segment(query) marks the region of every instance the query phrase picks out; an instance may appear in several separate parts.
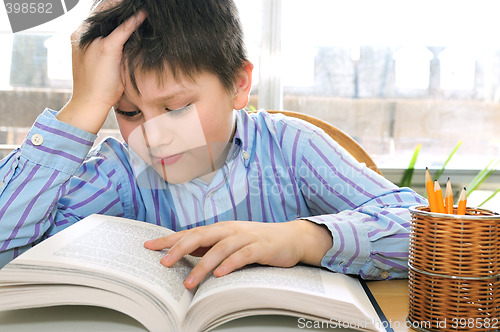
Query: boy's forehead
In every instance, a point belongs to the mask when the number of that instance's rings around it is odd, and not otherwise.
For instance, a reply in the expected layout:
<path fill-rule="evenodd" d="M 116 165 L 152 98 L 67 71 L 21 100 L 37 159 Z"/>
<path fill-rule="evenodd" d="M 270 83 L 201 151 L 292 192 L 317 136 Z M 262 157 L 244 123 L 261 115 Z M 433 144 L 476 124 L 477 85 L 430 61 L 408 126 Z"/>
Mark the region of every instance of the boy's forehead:
<path fill-rule="evenodd" d="M 147 71 L 141 71 L 137 70 L 135 73 L 135 79 L 138 91 L 133 87 L 131 77 L 127 75 L 125 85 L 125 94 L 131 96 L 156 94 L 160 92 L 164 94 L 181 94 L 193 89 L 198 85 L 196 77 L 187 77 L 186 75 L 180 74 L 174 76 L 170 70 L 164 70 L 163 72 Z"/>
<path fill-rule="evenodd" d="M 189 95 L 194 96 L 204 92 L 222 89 L 226 90 L 218 75 L 210 70 L 202 69 L 193 69 L 193 71 L 187 73 L 179 67 L 172 68 L 170 63 L 166 61 L 161 66 L 157 66 L 153 68 L 146 68 L 139 64 L 135 65 L 133 69 L 128 66 L 134 65 L 125 60 L 122 69 L 125 90 L 120 102 L 126 102 L 123 97 L 124 96 L 132 103 L 144 102 L 160 100 L 164 101 Z"/>
<path fill-rule="evenodd" d="M 193 90 L 193 88 L 186 87 L 182 85 L 173 84 L 161 85 L 156 84 L 152 81 L 149 82 L 153 82 L 153 84 L 140 84 L 138 81 L 139 94 L 135 89 L 131 88 L 126 88 L 122 96 L 122 100 L 132 102 L 137 99 L 148 100 L 154 102 L 165 102 L 190 94 Z"/>

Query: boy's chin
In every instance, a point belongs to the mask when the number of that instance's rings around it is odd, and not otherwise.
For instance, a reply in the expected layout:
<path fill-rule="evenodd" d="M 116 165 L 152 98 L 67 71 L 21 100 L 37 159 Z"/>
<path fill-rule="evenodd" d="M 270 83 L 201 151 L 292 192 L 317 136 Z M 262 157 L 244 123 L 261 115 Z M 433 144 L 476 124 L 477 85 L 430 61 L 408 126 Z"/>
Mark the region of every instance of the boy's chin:
<path fill-rule="evenodd" d="M 182 167 L 177 168 L 173 167 L 172 168 L 160 167 L 155 167 L 155 171 L 169 184 L 180 184 L 188 182 L 196 178 L 204 177 L 206 175 L 213 173 L 213 171 L 210 167 L 202 169 L 193 167 Z"/>

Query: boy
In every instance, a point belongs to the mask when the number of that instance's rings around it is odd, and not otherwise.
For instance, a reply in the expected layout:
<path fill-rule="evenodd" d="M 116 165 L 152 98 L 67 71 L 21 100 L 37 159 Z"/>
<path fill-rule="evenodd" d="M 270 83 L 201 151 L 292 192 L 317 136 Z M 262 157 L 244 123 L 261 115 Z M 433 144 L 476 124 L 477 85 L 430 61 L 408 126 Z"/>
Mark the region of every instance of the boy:
<path fill-rule="evenodd" d="M 410 205 L 425 204 L 422 198 L 407 188 L 399 188 L 357 162 L 321 130 L 298 120 L 261 112 L 250 115 L 242 110 L 248 101 L 252 78 L 252 64 L 247 60 L 235 6 L 231 0 L 172 0 L 159 2 L 155 0 L 125 0 L 116 2 L 104 1 L 90 18 L 73 35 L 73 96 L 60 112 L 45 110 L 36 121 L 23 145 L 0 163 L 0 262 L 4 264 L 43 239 L 93 213 L 116 215 L 158 224 L 179 231 L 170 236 L 145 242 L 145 247 L 154 250 L 171 248 L 160 263 L 168 267 L 188 253 L 204 255 L 184 283 L 187 288 L 196 287 L 210 271 L 220 277 L 246 264 L 257 263 L 278 266 L 291 266 L 300 262 L 325 267 L 331 270 L 374 279 L 406 277 Z M 115 112 L 124 143 L 108 138 L 88 153 L 111 107 Z"/>

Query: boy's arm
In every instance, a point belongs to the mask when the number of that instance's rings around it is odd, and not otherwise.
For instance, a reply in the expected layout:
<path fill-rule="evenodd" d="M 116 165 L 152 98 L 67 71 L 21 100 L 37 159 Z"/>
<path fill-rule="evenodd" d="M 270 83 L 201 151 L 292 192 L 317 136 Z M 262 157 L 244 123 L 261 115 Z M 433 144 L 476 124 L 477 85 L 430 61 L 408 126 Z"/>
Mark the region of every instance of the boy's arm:
<path fill-rule="evenodd" d="M 123 45 L 147 16 L 141 11 L 124 22 L 105 38 L 98 38 L 84 50 L 79 48 L 78 41 L 79 33 L 85 28 L 84 24 L 72 34 L 73 58 L 73 94 L 71 99 L 57 115 L 57 119 L 47 110 L 34 125 L 22 147 L 0 162 L 0 251 L 2 264 L 11 259 L 40 239 L 48 232 L 55 233 L 58 229 L 63 228 L 81 217 L 68 206 L 58 207 L 59 200 L 70 191 L 67 186 L 71 178 L 82 164 L 95 139 L 95 135 L 101 128 L 109 111 L 122 95 L 124 89 L 121 78 L 121 61 Z M 93 210 L 88 208 L 89 213 L 98 213 L 99 209 Z"/>
<path fill-rule="evenodd" d="M 109 161 L 113 157 L 108 153 L 106 159 L 99 156 L 96 151 L 90 160 L 85 160 L 92 146 L 96 136 L 57 120 L 54 111 L 45 110 L 37 119 L 20 148 L 14 151 L 0 162 L 0 267 L 40 241 L 92 213 L 123 214 L 121 191 L 118 190 L 120 181 L 116 174 L 116 169 L 122 164 Z M 111 205 L 115 200 L 119 203 Z"/>
<path fill-rule="evenodd" d="M 321 264 L 331 270 L 343 273 L 360 275 L 364 278 L 373 279 L 402 278 L 407 277 L 407 265 L 410 223 L 409 207 L 418 204 L 427 204 L 425 199 L 408 188 L 400 188 L 358 162 L 335 142 L 325 135 L 314 134 L 304 146 L 304 155 L 300 159 L 307 165 L 301 164 L 301 190 L 309 205 L 314 207 L 313 216 L 305 219 L 328 228 L 333 238 L 333 245 L 322 260 Z"/>
<path fill-rule="evenodd" d="M 72 175 L 79 169 L 93 144 L 96 136 L 88 133 L 82 132 L 64 123 L 57 121 L 53 112 L 45 110 L 39 117 L 29 132 L 23 144 L 0 162 L 0 252 L 9 251 L 13 257 L 18 254 L 20 249 L 12 250 L 14 248 L 28 247 L 43 235 L 55 218 L 56 205 L 60 197 L 65 194 L 67 184 Z"/>

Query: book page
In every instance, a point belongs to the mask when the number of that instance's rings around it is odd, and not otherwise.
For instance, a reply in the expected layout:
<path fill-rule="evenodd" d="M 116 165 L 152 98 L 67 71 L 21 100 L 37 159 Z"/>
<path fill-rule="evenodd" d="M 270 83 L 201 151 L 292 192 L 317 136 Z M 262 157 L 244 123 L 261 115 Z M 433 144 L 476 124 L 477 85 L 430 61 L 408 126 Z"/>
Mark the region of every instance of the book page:
<path fill-rule="evenodd" d="M 219 291 L 219 288 L 235 288 L 243 286 L 247 286 L 256 285 L 260 287 L 298 289 L 308 292 L 325 294 L 325 290 L 323 284 L 320 273 L 321 269 L 304 266 L 297 266 L 293 268 L 279 268 L 254 265 L 245 267 L 226 276 L 221 278 L 215 278 L 212 274 L 200 285 L 193 301 L 194 302 L 200 297 Z"/>
<path fill-rule="evenodd" d="M 342 321 L 347 322 L 357 329 L 368 330 L 378 330 L 374 325 L 379 319 L 372 305 L 358 280 L 347 275 L 331 272 L 321 268 L 300 265 L 289 268 L 281 268 L 255 265 L 243 268 L 226 276 L 218 278 L 210 276 L 199 287 L 187 315 L 185 325 L 193 329 L 202 329 L 209 326 L 199 326 L 198 322 L 211 321 L 213 327 L 227 321 L 229 317 L 252 315 L 259 311 L 261 313 L 278 313 L 300 317 L 315 317 L 319 320 L 326 321 Z"/>
<path fill-rule="evenodd" d="M 110 284 L 126 281 L 134 283 L 165 300 L 155 302 L 162 303 L 168 302 L 177 305 L 173 307 L 178 317 L 183 316 L 194 294 L 184 288 L 183 281 L 189 274 L 197 259 L 193 257 L 184 258 L 171 268 L 164 267 L 159 262 L 166 251 L 152 251 L 145 248 L 143 243 L 147 240 L 166 235 L 173 232 L 165 228 L 143 222 L 133 221 L 122 218 L 98 215 L 93 215 L 82 220 L 41 243 L 15 260 L 11 264 L 24 264 L 38 265 L 40 270 L 43 266 L 66 268 L 72 269 L 77 268 L 83 270 L 79 274 L 84 276 L 86 270 L 94 276 L 97 272 L 102 274 L 104 279 L 108 279 Z M 78 274 L 72 282 L 77 282 Z"/>
<path fill-rule="evenodd" d="M 83 262 L 99 265 L 134 276 L 144 281 L 158 286 L 164 289 L 176 302 L 180 302 L 186 290 L 182 284 L 192 268 L 194 264 L 187 259 L 180 260 L 174 269 L 168 269 L 159 263 L 160 259 L 165 255 L 166 251 L 152 251 L 144 248 L 143 241 L 167 235 L 164 229 L 147 228 L 140 224 L 118 223 L 107 220 L 83 234 L 73 242 L 54 252 L 54 256 L 59 256 L 73 258 Z"/>

